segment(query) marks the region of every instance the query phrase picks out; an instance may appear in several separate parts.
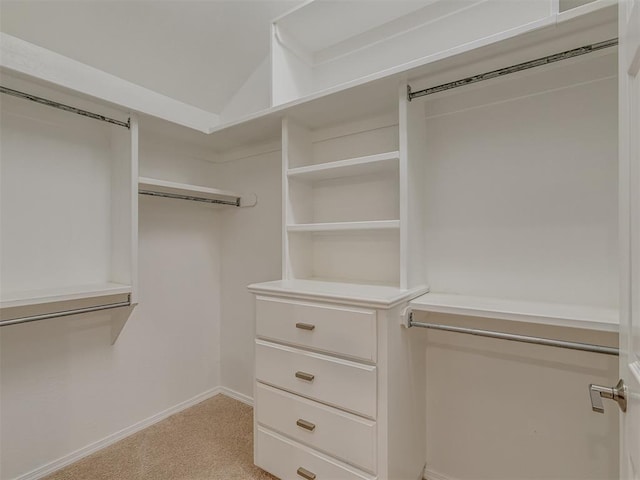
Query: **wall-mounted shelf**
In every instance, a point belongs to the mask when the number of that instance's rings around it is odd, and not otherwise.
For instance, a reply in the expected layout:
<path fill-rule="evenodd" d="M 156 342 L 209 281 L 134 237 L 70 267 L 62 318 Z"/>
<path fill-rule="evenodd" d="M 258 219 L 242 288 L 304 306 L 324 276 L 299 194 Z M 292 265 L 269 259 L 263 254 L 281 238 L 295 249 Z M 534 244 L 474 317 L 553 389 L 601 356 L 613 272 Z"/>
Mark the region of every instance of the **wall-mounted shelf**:
<path fill-rule="evenodd" d="M 347 7 L 339 2 L 310 2 L 274 21 L 272 31 L 272 100 L 276 105 L 358 79 L 416 61 L 424 57 L 478 42 L 495 35 L 553 18 L 554 14 L 554 2 L 550 0 L 512 4 L 500 2 L 450 2 L 439 0 L 423 0 L 389 5 L 366 5 L 356 2 Z M 446 35 L 451 31 L 457 31 L 456 36 Z M 346 18 L 359 21 L 339 21 Z"/>
<path fill-rule="evenodd" d="M 139 194 L 202 202 L 207 203 L 240 207 L 254 206 L 257 202 L 257 197 L 253 194 L 243 196 L 243 195 L 233 192 L 213 188 L 173 182 L 144 177 L 140 177 L 138 184 Z"/>
<path fill-rule="evenodd" d="M 131 110 L 173 122 L 208 134 L 214 125 L 219 123 L 219 116 L 215 114 L 166 96 L 70 58 L 4 33 L 0 33 L 0 65 L 8 70 L 59 86 Z"/>
<path fill-rule="evenodd" d="M 117 295 L 130 294 L 132 290 L 131 286 L 111 282 L 105 283 L 60 287 L 27 291 L 7 292 L 3 292 L 0 301 L 0 308 L 4 309 L 31 306 L 51 303 L 93 299 L 106 296 Z"/>
<path fill-rule="evenodd" d="M 348 159 L 315 165 L 293 168 L 287 171 L 287 177 L 309 181 L 314 181 L 353 176 L 377 173 L 397 169 L 398 167 L 399 152 L 397 151 L 383 153 Z"/>
<path fill-rule="evenodd" d="M 505 320 L 562 327 L 569 327 L 609 332 L 617 332 L 619 328 L 619 317 L 616 309 L 563 304 L 524 301 L 440 293 L 428 293 L 410 301 L 410 307 L 413 311 L 438 313 Z"/>
<path fill-rule="evenodd" d="M 6 326 L 58 318 L 75 315 L 107 311 L 115 313 L 110 316 L 111 322 L 111 343 L 115 343 L 136 301 L 132 300 L 133 286 L 110 282 L 90 284 L 60 287 L 23 291 L 3 292 L 0 302 L 0 326 Z"/>
<path fill-rule="evenodd" d="M 0 299 L 0 327 L 66 317 L 85 318 L 84 314 L 102 312 L 101 318 L 109 318 L 112 326 L 112 342 L 116 339 L 137 301 L 137 238 L 138 116 L 115 109 L 111 106 L 17 76 L 3 75 L 3 86 L 14 92 L 2 98 L 2 245 Z M 3 53 L 20 43 L 3 44 Z M 17 49 L 13 61 L 29 51 Z M 29 188 L 30 194 L 25 196 L 25 186 Z"/>
<path fill-rule="evenodd" d="M 384 220 L 380 221 L 366 221 L 344 222 L 319 223 L 299 224 L 293 224 L 287 225 L 287 231 L 291 233 L 296 232 L 326 233 L 333 232 L 358 232 L 380 230 L 396 230 L 400 228 L 400 224 L 399 220 Z"/>

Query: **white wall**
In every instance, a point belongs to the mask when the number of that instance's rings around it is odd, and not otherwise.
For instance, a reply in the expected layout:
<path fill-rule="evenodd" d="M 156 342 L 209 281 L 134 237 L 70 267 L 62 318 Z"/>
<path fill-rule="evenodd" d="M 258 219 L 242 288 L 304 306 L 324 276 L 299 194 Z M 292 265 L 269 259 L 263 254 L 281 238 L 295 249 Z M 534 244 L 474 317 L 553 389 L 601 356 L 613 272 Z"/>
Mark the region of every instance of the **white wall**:
<path fill-rule="evenodd" d="M 268 54 L 263 61 L 256 68 L 228 102 L 220 113 L 221 122 L 229 122 L 258 111 L 269 108 L 271 104 L 271 68 L 270 57 Z"/>
<path fill-rule="evenodd" d="M 451 479 L 466 480 L 491 479 L 497 480 L 538 479 L 618 479 L 618 408 L 614 402 L 605 401 L 605 415 L 592 412 L 588 390 L 588 384 L 616 385 L 618 377 L 618 358 L 609 356 L 428 330 L 426 347 L 427 413 L 427 470 Z M 458 319 L 463 326 L 501 330 L 508 328 L 500 322 L 475 318 Z M 551 331 L 548 326 L 525 330 L 521 328 L 507 331 L 554 338 L 567 332 Z M 582 335 L 581 341 L 614 345 L 617 335 L 605 334 Z M 432 313 L 426 321 L 448 323 L 456 320 Z"/>
<path fill-rule="evenodd" d="M 111 321 L 107 314 L 76 316 L 5 327 L 0 330 L 0 374 L 1 464 L 0 479 L 13 479 L 212 389 L 220 385 L 219 318 L 220 296 L 220 212 L 206 205 L 169 199 L 141 197 L 139 217 L 139 302 L 115 345 L 111 346 Z M 212 180 L 212 164 L 185 155 L 180 156 L 143 134 L 141 138 L 141 174 L 171 177 L 175 171 L 186 177 L 174 180 Z"/>
<path fill-rule="evenodd" d="M 271 153 L 254 156 L 223 164 L 221 168 L 226 188 L 257 193 L 258 201 L 255 207 L 223 212 L 222 233 L 222 324 L 221 329 L 222 385 L 244 395 L 253 396 L 255 317 L 255 297 L 247 291 L 247 286 L 252 283 L 281 279 L 281 155 L 279 150 Z"/>

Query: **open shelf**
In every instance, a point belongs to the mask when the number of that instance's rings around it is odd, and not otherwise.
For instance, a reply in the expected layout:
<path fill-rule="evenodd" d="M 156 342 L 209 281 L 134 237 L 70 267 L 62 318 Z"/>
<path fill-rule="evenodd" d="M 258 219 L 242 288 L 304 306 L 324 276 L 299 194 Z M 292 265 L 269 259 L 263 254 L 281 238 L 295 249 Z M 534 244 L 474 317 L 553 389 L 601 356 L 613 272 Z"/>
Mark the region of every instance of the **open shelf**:
<path fill-rule="evenodd" d="M 399 151 L 388 152 L 332 162 L 289 169 L 287 172 L 287 177 L 310 181 L 314 181 L 384 172 L 398 168 Z"/>
<path fill-rule="evenodd" d="M 555 14 L 553 0 L 530 2 L 475 2 L 471 4 L 438 0 L 423 0 L 415 2 L 393 2 L 393 5 L 366 5 L 356 2 L 346 8 L 342 2 L 309 2 L 275 21 L 272 30 L 272 98 L 275 106 L 326 89 L 417 61 L 427 55 L 434 54 L 482 41 L 488 37 L 553 18 Z M 456 30 L 456 36 L 447 34 Z"/>
<path fill-rule="evenodd" d="M 374 117 L 366 117 L 320 129 L 310 129 L 289 117 L 283 119 L 283 165 L 286 209 L 283 220 L 284 250 L 283 278 L 288 279 L 321 279 L 329 282 L 400 286 L 400 166 L 398 116 L 393 110 Z"/>
<path fill-rule="evenodd" d="M 318 223 L 298 224 L 293 224 L 287 225 L 287 232 L 337 232 L 360 231 L 385 230 L 392 230 L 401 228 L 399 220 L 383 220 L 381 221 L 367 221 L 345 222 Z"/>
<path fill-rule="evenodd" d="M 149 178 L 140 176 L 138 184 L 138 190 L 140 194 L 152 195 L 211 203 L 234 206 L 251 206 L 256 204 L 255 197 L 251 198 L 245 197 L 233 192 L 212 188 Z"/>
<path fill-rule="evenodd" d="M 52 303 L 73 301 L 89 299 L 115 295 L 129 295 L 132 291 L 132 286 L 109 282 L 103 283 L 62 287 L 25 291 L 7 292 L 3 292 L 0 301 L 0 308 L 4 309 L 31 306 Z"/>
<path fill-rule="evenodd" d="M 132 113 L 128 125 L 106 123 L 21 98 L 2 96 L 2 200 L 2 236 L 0 300 L 0 325 L 5 326 L 102 311 L 113 323 L 113 341 L 137 302 L 137 209 L 138 119 Z M 126 113 L 107 105 L 19 77 L 3 76 L 3 86 L 121 120 Z"/>
<path fill-rule="evenodd" d="M 410 301 L 410 307 L 413 311 L 438 313 L 496 319 L 564 327 L 569 327 L 600 331 L 617 332 L 619 328 L 619 317 L 616 309 L 576 305 L 536 302 L 515 300 L 441 293 L 428 293 Z"/>

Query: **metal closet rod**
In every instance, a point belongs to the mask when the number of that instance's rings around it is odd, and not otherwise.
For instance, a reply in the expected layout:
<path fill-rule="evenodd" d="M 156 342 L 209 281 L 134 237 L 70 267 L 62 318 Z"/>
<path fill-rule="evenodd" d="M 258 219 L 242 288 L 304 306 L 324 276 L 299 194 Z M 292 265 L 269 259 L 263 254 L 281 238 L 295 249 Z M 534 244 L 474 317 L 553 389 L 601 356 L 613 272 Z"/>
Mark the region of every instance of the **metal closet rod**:
<path fill-rule="evenodd" d="M 102 115 L 91 112 L 71 106 L 23 92 L 2 86 L 0 86 L 0 93 L 11 95 L 47 106 L 59 109 L 86 117 L 102 121 L 129 129 L 130 129 L 130 119 L 125 122 Z"/>
<path fill-rule="evenodd" d="M 226 200 L 210 199 L 199 197 L 166 193 L 157 192 L 144 190 L 139 190 L 139 195 L 145 195 L 168 198 L 193 201 L 213 204 L 217 204 L 240 207 L 241 198 L 238 198 L 234 201 Z"/>
<path fill-rule="evenodd" d="M 560 348 L 583 351 L 608 355 L 619 356 L 619 350 L 618 348 L 592 344 L 557 340 L 540 337 L 520 335 L 493 331 L 428 323 L 414 321 L 412 314 L 410 314 L 409 323 L 409 327 L 418 327 L 472 335 L 519 342 Z"/>
<path fill-rule="evenodd" d="M 129 301 L 83 308 L 82 308 L 50 313 L 12 319 L 0 321 L 0 327 L 49 319 L 99 311 L 117 308 L 127 307 L 131 307 L 131 301 Z"/>
<path fill-rule="evenodd" d="M 618 45 L 618 38 L 605 41 L 585 46 L 529 61 L 465 78 L 451 82 L 413 92 L 410 85 L 407 86 L 407 99 L 410 101 L 415 98 L 429 95 L 499 77 L 529 69 L 553 63 L 591 53 Z"/>

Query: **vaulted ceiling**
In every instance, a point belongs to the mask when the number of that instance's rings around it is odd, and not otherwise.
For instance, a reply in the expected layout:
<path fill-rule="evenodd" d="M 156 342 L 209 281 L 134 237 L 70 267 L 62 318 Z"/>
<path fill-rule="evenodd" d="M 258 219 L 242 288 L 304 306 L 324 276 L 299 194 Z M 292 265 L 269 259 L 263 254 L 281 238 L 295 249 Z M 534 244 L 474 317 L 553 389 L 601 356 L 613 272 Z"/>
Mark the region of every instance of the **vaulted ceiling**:
<path fill-rule="evenodd" d="M 208 0 L 204 1 L 184 0 L 130 0 L 126 1 L 106 0 L 0 0 L 0 29 L 4 32 L 87 64 L 176 99 L 218 114 L 236 91 L 268 54 L 270 23 L 276 17 L 302 3 L 302 0 Z"/>

